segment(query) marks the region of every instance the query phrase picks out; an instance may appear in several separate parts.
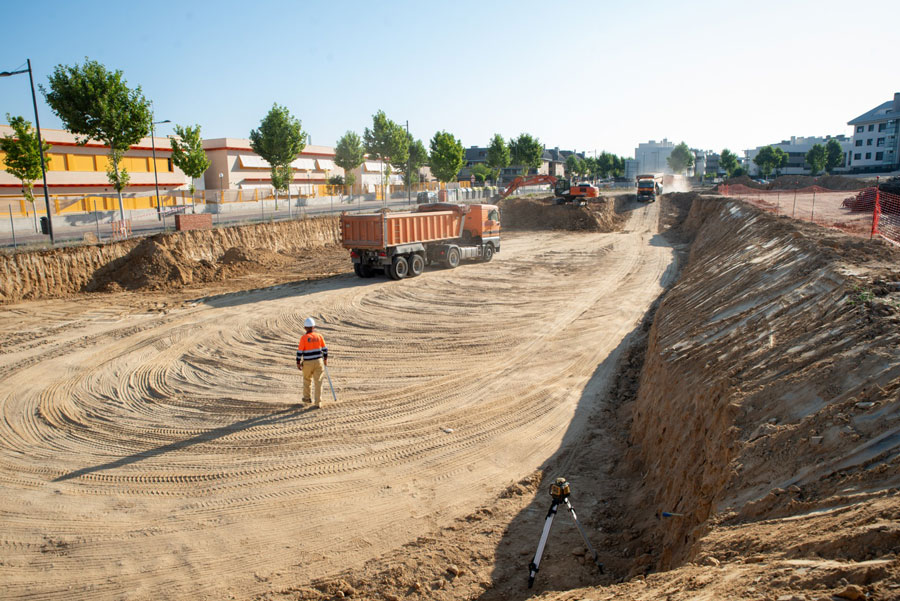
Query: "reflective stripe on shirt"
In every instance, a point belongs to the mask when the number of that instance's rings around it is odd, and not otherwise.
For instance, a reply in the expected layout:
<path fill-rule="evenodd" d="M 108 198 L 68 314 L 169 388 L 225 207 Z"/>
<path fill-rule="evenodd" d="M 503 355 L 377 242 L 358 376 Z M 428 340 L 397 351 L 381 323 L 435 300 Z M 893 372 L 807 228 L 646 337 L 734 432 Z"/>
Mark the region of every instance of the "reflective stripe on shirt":
<path fill-rule="evenodd" d="M 316 332 L 311 332 L 302 336 L 298 345 L 297 356 L 297 361 L 308 360 L 313 360 L 321 358 L 327 358 L 328 352 L 324 339 L 321 335 Z"/>

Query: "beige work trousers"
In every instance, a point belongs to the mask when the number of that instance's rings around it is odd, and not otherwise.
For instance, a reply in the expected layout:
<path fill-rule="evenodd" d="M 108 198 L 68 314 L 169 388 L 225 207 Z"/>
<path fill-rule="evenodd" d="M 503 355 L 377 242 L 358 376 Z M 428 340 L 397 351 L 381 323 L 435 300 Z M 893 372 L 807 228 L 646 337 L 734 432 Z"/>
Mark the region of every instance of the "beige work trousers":
<path fill-rule="evenodd" d="M 303 400 L 311 400 L 315 404 L 319 404 L 321 400 L 324 374 L 324 360 L 320 358 L 312 360 L 304 360 L 302 365 L 303 381 Z M 311 389 L 313 382 L 315 385 L 315 397 L 311 396 Z"/>

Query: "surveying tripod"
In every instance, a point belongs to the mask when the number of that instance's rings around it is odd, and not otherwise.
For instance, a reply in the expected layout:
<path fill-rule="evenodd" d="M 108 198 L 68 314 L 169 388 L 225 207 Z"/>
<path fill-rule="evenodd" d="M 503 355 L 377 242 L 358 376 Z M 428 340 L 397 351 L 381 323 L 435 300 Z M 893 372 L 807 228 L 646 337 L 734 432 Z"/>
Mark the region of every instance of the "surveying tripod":
<path fill-rule="evenodd" d="M 586 534 L 577 518 L 575 511 L 569 500 L 569 496 L 571 492 L 570 486 L 565 478 L 559 477 L 550 487 L 550 495 L 552 499 L 552 503 L 545 520 L 543 529 L 535 555 L 529 566 L 529 572 L 528 588 L 532 588 L 553 521 L 560 504 L 564 503 L 569 510 L 585 544 L 592 554 L 595 563 L 602 574 L 604 566 L 599 561 L 598 555 L 587 538 Z"/>

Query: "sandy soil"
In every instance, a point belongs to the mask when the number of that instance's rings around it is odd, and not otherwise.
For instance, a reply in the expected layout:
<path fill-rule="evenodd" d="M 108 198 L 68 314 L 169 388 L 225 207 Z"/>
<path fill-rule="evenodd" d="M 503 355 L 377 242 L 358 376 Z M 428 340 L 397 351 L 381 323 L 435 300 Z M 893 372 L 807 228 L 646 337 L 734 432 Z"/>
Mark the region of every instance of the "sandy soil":
<path fill-rule="evenodd" d="M 534 471 L 582 437 L 598 396 L 610 382 L 629 335 L 674 274 L 673 247 L 657 233 L 659 204 L 633 206 L 624 233 L 521 233 L 505 236 L 501 253 L 490 264 L 468 263 L 455 270 L 430 270 L 417 279 L 396 282 L 345 275 L 230 293 L 257 280 L 238 274 L 207 287 L 167 293 L 118 293 L 88 296 L 92 302 L 38 301 L 7 306 L 0 319 L 3 341 L 0 392 L 0 478 L 4 491 L 0 525 L 0 597 L 11 599 L 219 599 L 290 593 L 452 527 L 478 507 L 504 497 L 514 504 L 528 502 Z M 294 365 L 294 349 L 305 316 L 317 316 L 331 352 L 330 369 L 338 397 L 316 412 L 298 408 L 300 379 Z M 321 273 L 348 267 L 336 253 Z M 240 264 L 248 258 L 233 252 L 228 264 Z"/>
<path fill-rule="evenodd" d="M 854 192 L 799 193 L 789 190 L 783 191 L 763 191 L 755 194 L 751 192 L 744 194 L 730 194 L 731 197 L 739 198 L 759 208 L 781 215 L 838 229 L 854 235 L 869 236 L 872 228 L 872 214 L 853 212 L 841 205 L 846 198 L 854 196 Z"/>

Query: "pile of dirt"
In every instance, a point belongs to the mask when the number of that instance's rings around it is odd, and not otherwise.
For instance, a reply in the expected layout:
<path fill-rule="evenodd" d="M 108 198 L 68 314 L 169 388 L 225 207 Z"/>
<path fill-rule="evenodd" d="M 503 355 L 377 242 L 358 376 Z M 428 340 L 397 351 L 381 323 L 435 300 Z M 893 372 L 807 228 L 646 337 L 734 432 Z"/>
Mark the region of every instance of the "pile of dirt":
<path fill-rule="evenodd" d="M 881 191 L 900 196 L 900 177 L 894 177 L 879 184 L 879 188 Z"/>
<path fill-rule="evenodd" d="M 720 185 L 731 186 L 741 185 L 758 190 L 796 190 L 813 187 L 817 187 L 825 190 L 842 191 L 848 191 L 859 190 L 871 186 L 872 182 L 866 180 L 838 175 L 825 175 L 816 177 L 801 175 L 786 175 L 777 177 L 768 184 L 762 184 L 753 180 L 747 175 L 727 179 Z"/>
<path fill-rule="evenodd" d="M 872 183 L 866 180 L 838 175 L 826 175 L 814 177 L 802 175 L 786 175 L 775 178 L 766 188 L 776 190 L 789 190 L 800 189 L 815 186 L 829 190 L 840 191 L 847 191 L 858 190 L 870 186 Z"/>
<path fill-rule="evenodd" d="M 8 303 L 24 299 L 59 298 L 90 291 L 142 290 L 164 290 L 211 282 L 228 282 L 231 278 L 254 273 L 267 275 L 259 285 L 268 285 L 302 276 L 309 269 L 319 277 L 349 270 L 349 263 L 346 252 L 339 248 L 338 219 L 330 216 L 318 218 L 190 231 L 96 245 L 60 248 L 46 251 L 0 254 L 0 302 Z"/>
<path fill-rule="evenodd" d="M 747 175 L 742 175 L 740 176 L 726 179 L 721 185 L 729 186 L 740 185 L 755 189 L 767 189 L 767 186 L 759 183 L 753 180 Z"/>
<path fill-rule="evenodd" d="M 170 246 L 164 234 L 143 239 L 127 256 L 118 259 L 98 270 L 86 287 L 86 291 L 151 290 L 159 290 L 185 286 L 197 282 L 210 282 L 221 274 L 216 265 L 206 260 L 194 261 L 178 250 Z"/>
<path fill-rule="evenodd" d="M 85 286 L 86 291 L 112 292 L 122 290 L 171 290 L 193 285 L 230 281 L 248 276 L 271 274 L 275 280 L 294 273 L 309 273 L 327 275 L 349 271 L 349 260 L 346 251 L 336 245 L 296 254 L 277 252 L 264 248 L 250 248 L 230 247 L 215 261 L 191 259 L 171 236 L 157 235 L 143 240 L 127 255 L 116 260 L 97 271 L 91 281 Z"/>
<path fill-rule="evenodd" d="M 617 198 L 601 198 L 593 200 L 583 207 L 570 204 L 556 205 L 553 197 L 538 198 L 520 197 L 511 197 L 500 201 L 499 206 L 501 210 L 503 228 L 507 230 L 553 230 L 576 231 L 605 232 L 616 231 L 621 228 L 624 221 L 617 210 Z"/>

